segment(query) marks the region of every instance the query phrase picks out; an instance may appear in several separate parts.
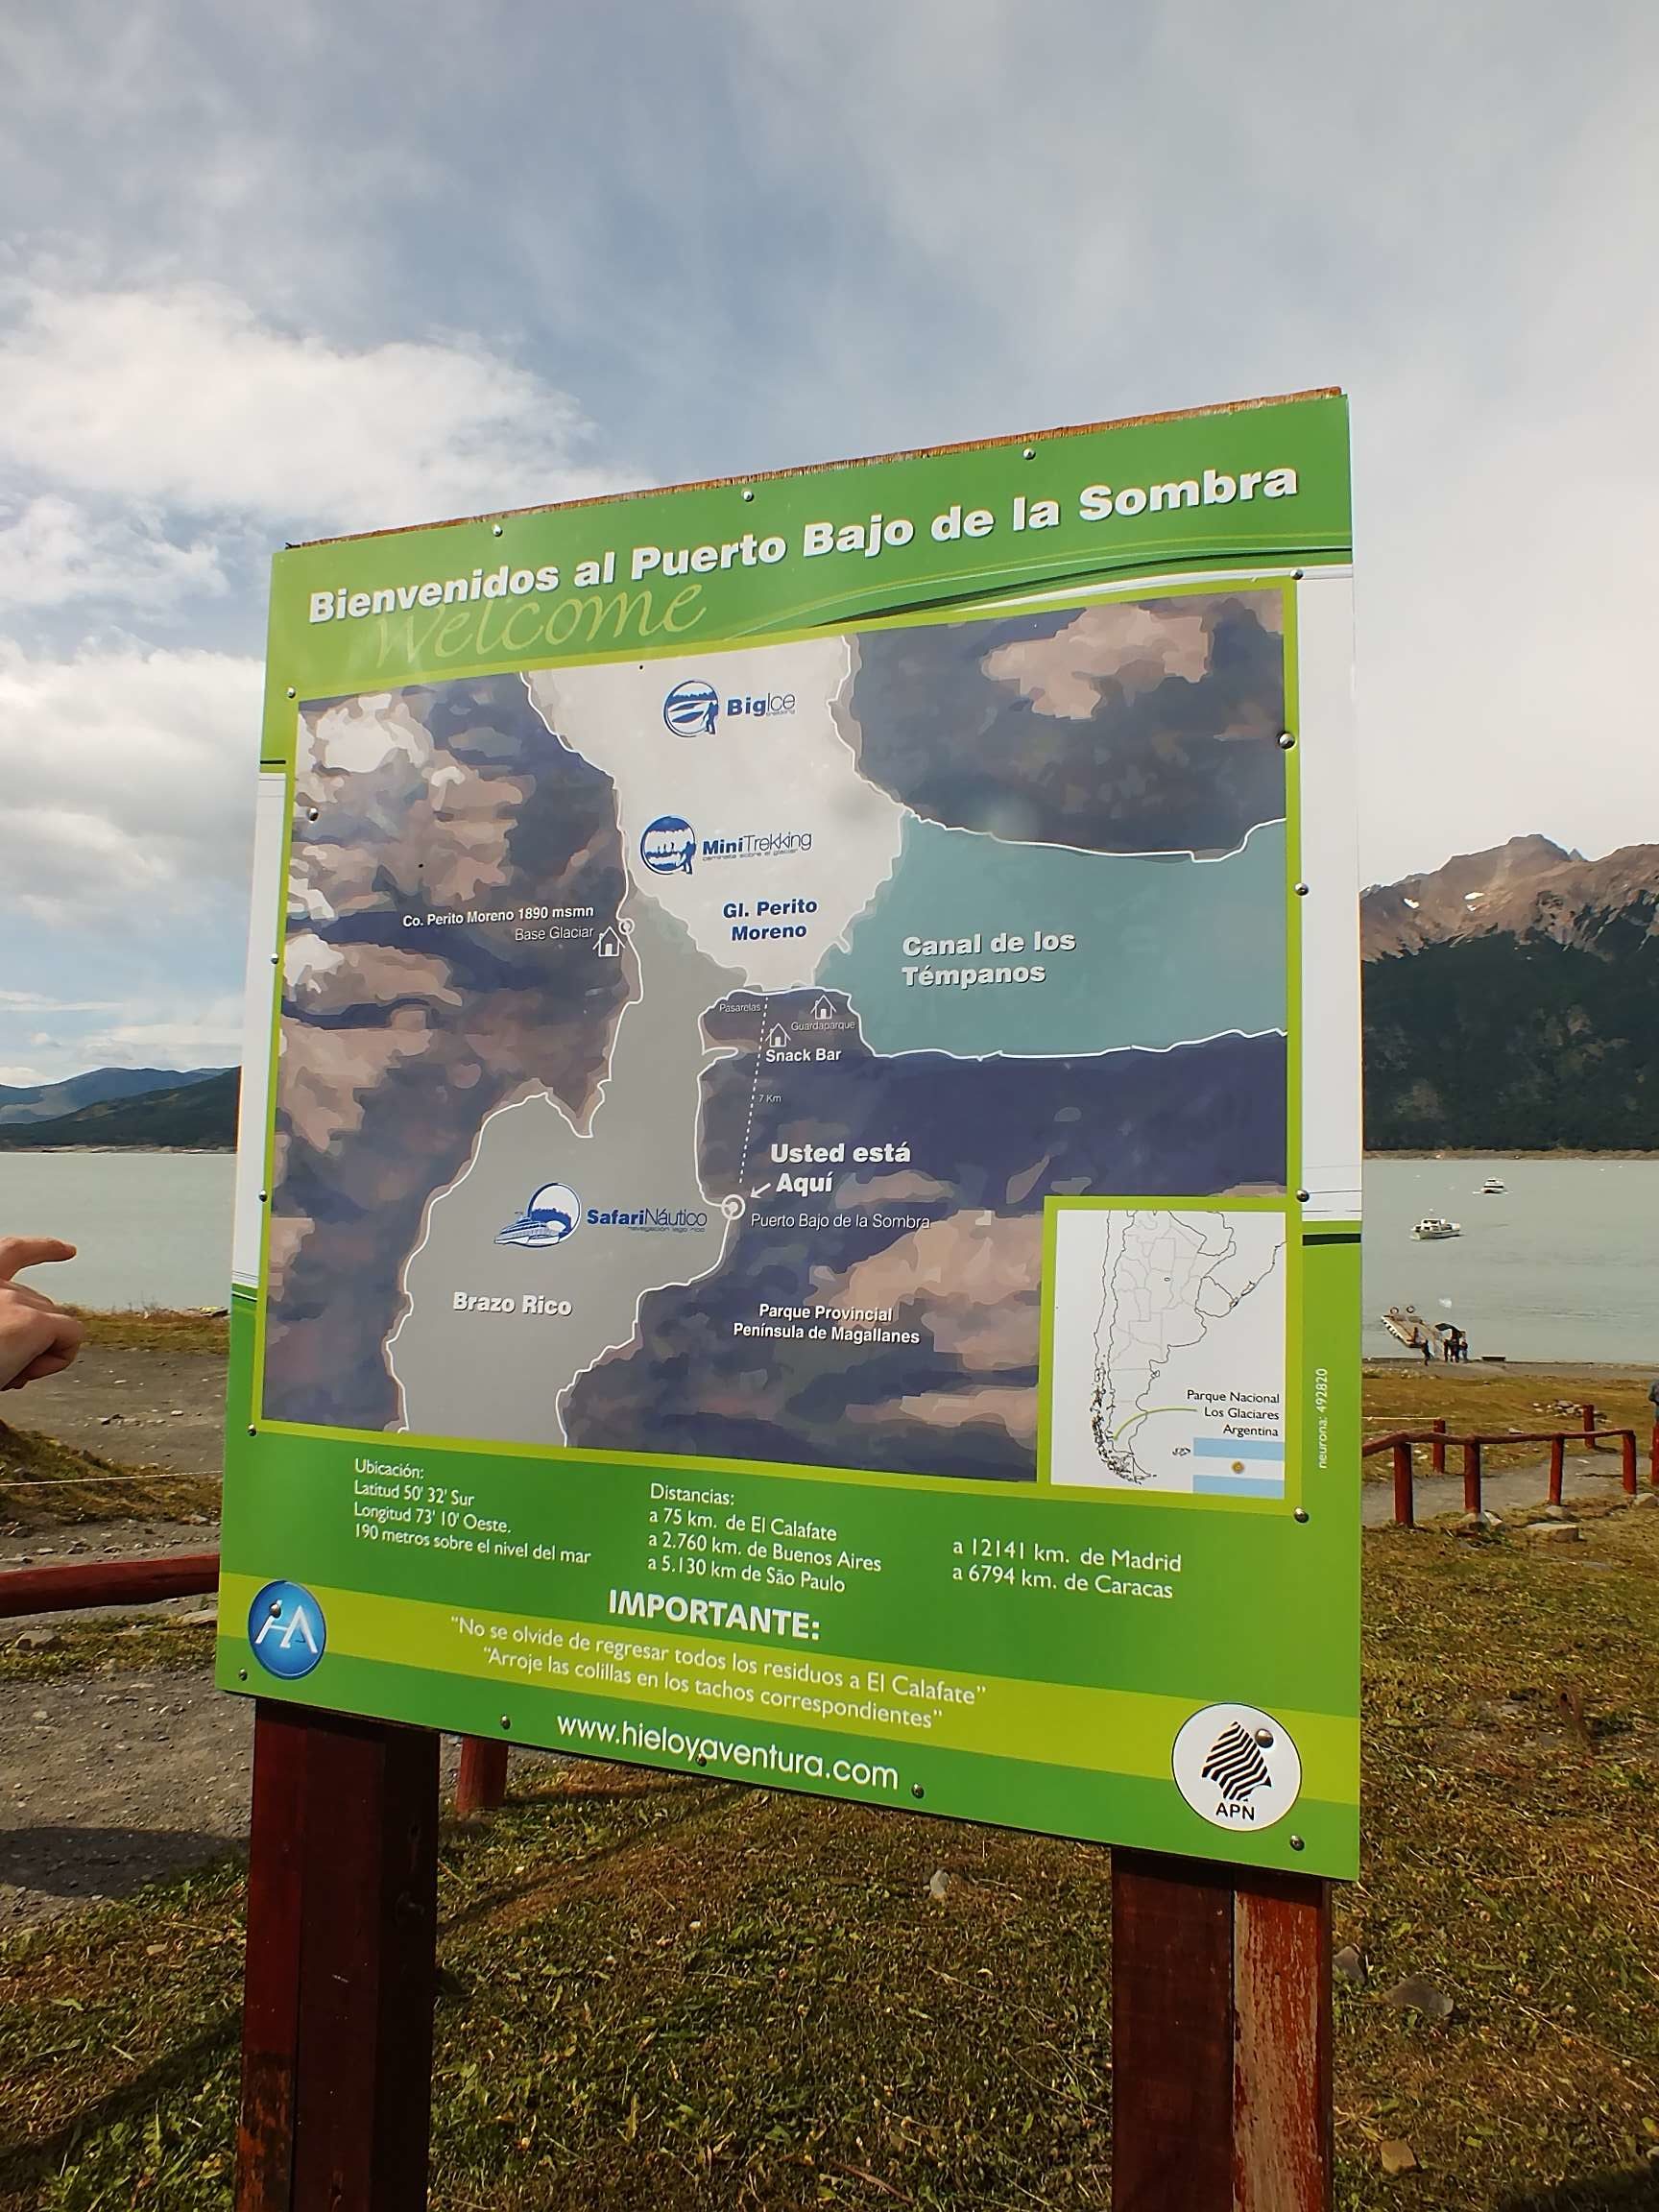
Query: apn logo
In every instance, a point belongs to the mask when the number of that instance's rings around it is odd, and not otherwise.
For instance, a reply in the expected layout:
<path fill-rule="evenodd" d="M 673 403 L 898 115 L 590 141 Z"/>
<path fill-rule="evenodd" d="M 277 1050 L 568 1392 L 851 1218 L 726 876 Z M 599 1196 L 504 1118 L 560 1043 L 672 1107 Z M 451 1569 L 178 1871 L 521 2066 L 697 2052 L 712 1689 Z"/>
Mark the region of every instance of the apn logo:
<path fill-rule="evenodd" d="M 662 709 L 663 720 L 670 732 L 681 736 L 715 733 L 719 710 L 719 695 L 714 685 L 705 680 L 687 679 L 675 685 L 665 697 Z"/>
<path fill-rule="evenodd" d="M 1264 1745 L 1236 1721 L 1229 1723 L 1216 1738 L 1200 1770 L 1202 1779 L 1214 1782 L 1222 1798 L 1233 1806 L 1247 1806 L 1253 1792 L 1271 1781 L 1270 1771 L 1263 1754 Z"/>
<path fill-rule="evenodd" d="M 1298 1749 L 1281 1724 L 1261 1710 L 1240 1705 L 1214 1705 L 1191 1715 L 1178 1733 L 1172 1750 L 1173 1776 L 1187 1803 L 1208 1822 L 1222 1828 L 1269 1827 L 1287 1813 L 1299 1794 L 1302 1776 Z"/>
<path fill-rule="evenodd" d="M 291 1581 L 280 1580 L 268 1583 L 255 1597 L 250 1609 L 248 1633 L 254 1656 L 269 1672 L 288 1680 L 308 1674 L 322 1659 L 326 1642 L 325 1623 L 321 1606 L 309 1589 Z"/>
<path fill-rule="evenodd" d="M 574 1234 L 582 1218 L 581 1201 L 572 1189 L 560 1183 L 550 1183 L 537 1190 L 522 1212 L 496 1234 L 496 1244 L 540 1248 L 561 1244 Z"/>
<path fill-rule="evenodd" d="M 652 872 L 665 875 L 679 872 L 691 873 L 696 847 L 696 836 L 689 824 L 679 817 L 662 816 L 651 823 L 642 834 L 639 849 L 641 859 Z"/>

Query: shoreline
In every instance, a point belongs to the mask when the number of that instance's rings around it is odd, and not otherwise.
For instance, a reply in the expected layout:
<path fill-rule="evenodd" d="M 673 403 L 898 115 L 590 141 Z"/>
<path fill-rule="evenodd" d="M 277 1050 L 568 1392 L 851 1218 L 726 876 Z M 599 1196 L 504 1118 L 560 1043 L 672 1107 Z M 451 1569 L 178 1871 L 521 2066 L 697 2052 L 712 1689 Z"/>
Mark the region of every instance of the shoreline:
<path fill-rule="evenodd" d="M 92 1153 L 108 1156 L 192 1156 L 235 1158 L 235 1146 L 132 1145 L 87 1143 L 80 1144 L 32 1145 L 4 1142 L 4 1133 L 0 1131 L 0 1156 L 34 1157 Z"/>
<path fill-rule="evenodd" d="M 1396 1370 L 1430 1375 L 1437 1382 L 1450 1377 L 1454 1388 L 1465 1380 L 1533 1374 L 1571 1375 L 1580 1374 L 1626 1379 L 1646 1382 L 1656 1370 L 1654 1363 L 1628 1359 L 1595 1359 L 1515 1357 L 1484 1358 L 1475 1355 L 1467 1361 L 1448 1365 L 1438 1359 L 1426 1365 L 1419 1354 L 1361 1352 L 1363 1372 L 1392 1373 Z"/>
<path fill-rule="evenodd" d="M 1447 1147 L 1435 1149 L 1364 1150 L 1361 1161 L 1422 1161 L 1457 1160 L 1505 1162 L 1527 1161 L 1551 1161 L 1566 1162 L 1659 1160 L 1659 1150 L 1579 1150 L 1563 1148 L 1500 1151 L 1472 1147 Z"/>

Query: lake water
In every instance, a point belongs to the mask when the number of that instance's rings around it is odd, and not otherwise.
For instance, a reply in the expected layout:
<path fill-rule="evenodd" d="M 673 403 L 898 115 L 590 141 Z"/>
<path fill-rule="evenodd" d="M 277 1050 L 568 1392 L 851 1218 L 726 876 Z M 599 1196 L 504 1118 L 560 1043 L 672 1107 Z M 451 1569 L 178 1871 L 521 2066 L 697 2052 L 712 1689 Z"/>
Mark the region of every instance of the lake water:
<path fill-rule="evenodd" d="M 234 1162 L 230 1154 L 71 1151 L 34 1154 L 0 1151 L 0 1231 L 62 1237 L 79 1247 L 75 1261 L 40 1268 L 26 1280 L 62 1302 L 99 1309 L 145 1306 L 220 1308 L 228 1304 Z"/>
<path fill-rule="evenodd" d="M 1368 1354 L 1402 1351 L 1377 1318 L 1388 1305 L 1414 1304 L 1426 1320 L 1453 1319 L 1469 1334 L 1472 1358 L 1498 1353 L 1512 1358 L 1622 1361 L 1659 1368 L 1659 1161 L 1492 1159 L 1370 1160 L 1364 1169 L 1364 1348 Z M 1409 1236 L 1413 1222 L 1432 1213 L 1461 1224 L 1461 1238 L 1421 1244 Z M 1503 1195 L 1479 1196 L 1479 1185 L 1490 1174 L 1508 1184 Z"/>
<path fill-rule="evenodd" d="M 1502 1353 L 1512 1358 L 1617 1361 L 1659 1367 L 1659 1161 L 1509 1161 L 1493 1160 L 1381 1160 L 1365 1166 L 1364 1343 L 1368 1354 L 1400 1351 L 1378 1318 L 1386 1305 L 1414 1303 L 1426 1319 L 1455 1319 L 1470 1334 L 1472 1354 Z M 80 1257 L 34 1278 L 57 1296 L 84 1306 L 224 1306 L 228 1301 L 233 1166 L 229 1155 L 65 1152 L 35 1155 L 0 1153 L 0 1229 L 63 1236 L 80 1246 Z M 1459 1239 L 1419 1244 L 1408 1234 L 1414 1221 L 1432 1212 L 1462 1223 Z M 1478 1196 L 1478 1185 L 1490 1173 L 1509 1185 L 1503 1196 Z"/>

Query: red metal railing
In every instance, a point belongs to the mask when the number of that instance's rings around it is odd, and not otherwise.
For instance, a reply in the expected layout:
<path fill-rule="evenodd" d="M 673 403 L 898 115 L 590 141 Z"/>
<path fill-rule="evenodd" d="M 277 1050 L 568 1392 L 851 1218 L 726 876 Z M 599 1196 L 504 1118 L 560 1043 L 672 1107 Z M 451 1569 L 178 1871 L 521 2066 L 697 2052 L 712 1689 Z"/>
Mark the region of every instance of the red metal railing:
<path fill-rule="evenodd" d="M 149 1558 L 71 1563 L 0 1572 L 0 1619 L 108 1606 L 145 1604 L 179 1597 L 211 1594 L 218 1589 L 220 1559 L 217 1551 Z M 499 1807 L 504 1802 L 507 1774 L 507 1743 L 463 1737 L 456 1792 L 456 1811 L 463 1815 Z"/>
<path fill-rule="evenodd" d="M 1483 1450 L 1524 1444 L 1547 1444 L 1550 1448 L 1548 1492 L 1550 1503 L 1562 1503 L 1568 1436 L 1593 1450 L 1606 1440 L 1609 1449 L 1616 1445 L 1620 1452 L 1622 1486 L 1633 1498 L 1638 1490 L 1637 1437 L 1634 1429 L 1596 1427 L 1593 1407 L 1584 1407 L 1585 1426 L 1576 1431 L 1487 1432 L 1461 1437 L 1449 1436 L 1445 1419 L 1436 1419 L 1428 1430 L 1392 1432 L 1367 1440 L 1362 1446 L 1362 1457 L 1391 1456 L 1395 1526 L 1409 1527 L 1415 1526 L 1415 1446 L 1429 1446 L 1433 1472 L 1445 1473 L 1447 1448 L 1454 1445 L 1462 1452 L 1463 1507 L 1468 1513 L 1482 1511 Z M 1648 1485 L 1659 1491 L 1659 1422 L 1655 1422 L 1650 1449 Z"/>

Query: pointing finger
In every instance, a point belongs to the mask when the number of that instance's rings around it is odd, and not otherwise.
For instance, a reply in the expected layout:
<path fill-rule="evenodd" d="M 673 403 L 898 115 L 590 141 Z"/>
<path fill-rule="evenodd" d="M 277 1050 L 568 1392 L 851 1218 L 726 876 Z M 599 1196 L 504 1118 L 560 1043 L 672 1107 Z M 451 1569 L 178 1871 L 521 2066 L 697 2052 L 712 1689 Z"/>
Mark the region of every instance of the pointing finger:
<path fill-rule="evenodd" d="M 43 1263 L 66 1261 L 75 1258 L 77 1247 L 59 1238 L 8 1236 L 0 1238 L 0 1282 L 11 1281 L 19 1271 Z"/>

